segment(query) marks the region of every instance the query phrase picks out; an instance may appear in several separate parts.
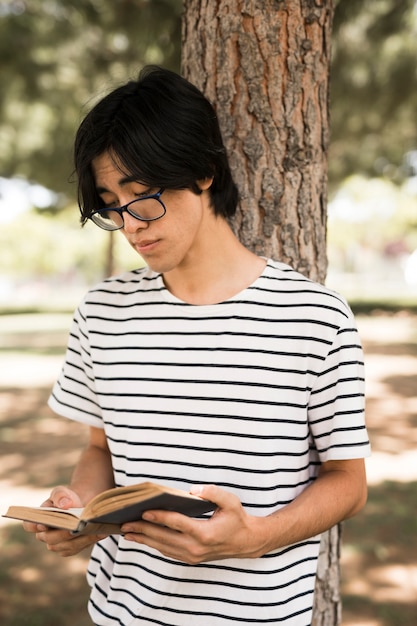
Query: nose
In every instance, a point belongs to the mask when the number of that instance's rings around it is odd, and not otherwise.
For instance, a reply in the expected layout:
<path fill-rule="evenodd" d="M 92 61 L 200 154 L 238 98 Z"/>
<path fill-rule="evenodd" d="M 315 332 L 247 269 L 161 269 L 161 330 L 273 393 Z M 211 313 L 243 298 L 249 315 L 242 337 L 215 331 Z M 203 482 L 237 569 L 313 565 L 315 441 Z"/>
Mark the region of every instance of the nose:
<path fill-rule="evenodd" d="M 136 218 L 132 216 L 126 211 L 123 212 L 124 225 L 122 230 L 127 233 L 131 233 L 132 234 L 138 231 L 138 230 L 142 230 L 147 228 L 150 223 Z"/>

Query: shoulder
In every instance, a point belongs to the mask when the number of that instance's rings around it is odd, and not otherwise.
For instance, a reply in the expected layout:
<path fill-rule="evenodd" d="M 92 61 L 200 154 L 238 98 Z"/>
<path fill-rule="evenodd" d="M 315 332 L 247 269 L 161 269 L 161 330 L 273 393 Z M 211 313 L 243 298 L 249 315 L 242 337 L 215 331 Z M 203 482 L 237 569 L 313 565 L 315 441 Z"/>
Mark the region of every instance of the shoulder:
<path fill-rule="evenodd" d="M 143 267 L 138 269 L 127 271 L 122 273 L 105 279 L 90 289 L 89 293 L 106 290 L 113 291 L 127 290 L 131 289 L 134 290 L 139 286 L 151 285 L 156 282 L 160 276 L 158 273 L 154 272 L 147 267 Z"/>
<path fill-rule="evenodd" d="M 276 305 L 297 311 L 297 317 L 301 312 L 310 319 L 317 317 L 323 321 L 332 322 L 338 327 L 352 324 L 353 314 L 345 298 L 337 292 L 315 281 L 308 278 L 287 264 L 273 260 L 268 260 L 266 268 L 258 284 L 258 288 L 262 291 L 264 300 L 271 299 Z"/>
<path fill-rule="evenodd" d="M 126 272 L 106 279 L 97 284 L 87 292 L 80 306 L 81 309 L 87 309 L 92 305 L 104 306 L 109 305 L 127 305 L 131 302 L 136 301 L 138 294 L 150 295 L 165 289 L 162 279 L 160 274 L 154 272 L 147 267 Z"/>

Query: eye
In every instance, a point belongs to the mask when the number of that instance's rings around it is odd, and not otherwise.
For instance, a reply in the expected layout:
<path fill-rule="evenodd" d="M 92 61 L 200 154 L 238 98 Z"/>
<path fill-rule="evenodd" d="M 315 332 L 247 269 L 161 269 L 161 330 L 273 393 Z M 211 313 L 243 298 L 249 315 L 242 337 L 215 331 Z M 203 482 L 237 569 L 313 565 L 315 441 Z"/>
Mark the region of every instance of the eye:
<path fill-rule="evenodd" d="M 155 194 L 157 191 L 155 189 L 149 188 L 148 189 L 138 192 L 134 192 L 135 197 L 137 198 L 146 197 Z"/>
<path fill-rule="evenodd" d="M 101 208 L 106 209 L 117 208 L 118 206 L 118 205 L 115 200 L 110 200 L 106 202 L 105 199 L 104 200 L 101 196 L 101 204 L 102 204 Z"/>

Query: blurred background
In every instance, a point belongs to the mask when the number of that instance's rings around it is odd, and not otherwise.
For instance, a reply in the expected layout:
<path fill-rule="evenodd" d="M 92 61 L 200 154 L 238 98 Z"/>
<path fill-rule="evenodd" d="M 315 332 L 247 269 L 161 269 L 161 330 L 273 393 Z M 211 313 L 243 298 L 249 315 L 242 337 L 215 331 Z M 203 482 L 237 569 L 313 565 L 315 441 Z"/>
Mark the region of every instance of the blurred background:
<path fill-rule="evenodd" d="M 86 435 L 81 427 L 53 417 L 44 404 L 62 361 L 72 311 L 88 287 L 109 274 L 138 266 L 138 257 L 119 236 L 113 237 L 90 224 L 80 229 L 71 166 L 73 135 L 86 111 L 112 87 L 136 75 L 142 65 L 152 62 L 179 71 L 182 0 L 0 0 L 0 514 L 13 501 L 40 504 L 50 485 L 66 481 Z M 417 322 L 417 6 L 414 0 L 336 0 L 331 83 L 331 142 L 329 158 L 328 284 L 346 296 L 356 315 L 366 354 L 368 420 L 374 452 L 368 464 L 370 499 L 363 514 L 345 524 L 342 559 L 344 626 L 415 626 L 417 622 Z M 84 576 L 87 555 L 64 561 L 44 551 L 18 525 L 1 521 L 2 555 L 0 559 L 0 623 L 5 626 L 88 625 L 85 608 L 87 593 Z"/>

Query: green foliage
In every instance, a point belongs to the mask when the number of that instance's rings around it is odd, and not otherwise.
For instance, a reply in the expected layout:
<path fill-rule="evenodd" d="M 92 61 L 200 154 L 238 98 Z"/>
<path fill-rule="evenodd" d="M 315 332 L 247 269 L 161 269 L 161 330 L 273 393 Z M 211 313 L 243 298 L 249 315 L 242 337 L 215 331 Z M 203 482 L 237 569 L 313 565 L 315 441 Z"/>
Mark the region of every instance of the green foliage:
<path fill-rule="evenodd" d="M 8 87 L 0 91 L 1 122 L 0 127 L 0 175 L 7 177 L 21 175 L 30 180 L 35 180 L 51 189 L 72 195 L 72 188 L 67 183 L 72 170 L 71 155 L 74 133 L 86 108 L 90 107 L 92 94 L 102 95 L 116 85 L 135 75 L 145 63 L 158 63 L 177 70 L 180 60 L 179 52 L 181 0 L 30 0 L 6 0 L 0 7 L 0 82 Z"/>
<path fill-rule="evenodd" d="M 382 174 L 400 183 L 410 172 L 403 155 L 417 149 L 417 12 L 415 0 L 337 0 L 335 11 L 333 34 L 333 51 L 331 85 L 331 117 L 332 135 L 329 164 L 330 180 L 333 186 L 349 174 L 359 172 L 373 176 Z"/>

